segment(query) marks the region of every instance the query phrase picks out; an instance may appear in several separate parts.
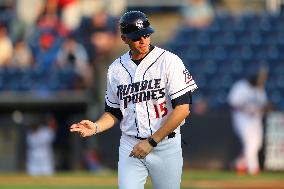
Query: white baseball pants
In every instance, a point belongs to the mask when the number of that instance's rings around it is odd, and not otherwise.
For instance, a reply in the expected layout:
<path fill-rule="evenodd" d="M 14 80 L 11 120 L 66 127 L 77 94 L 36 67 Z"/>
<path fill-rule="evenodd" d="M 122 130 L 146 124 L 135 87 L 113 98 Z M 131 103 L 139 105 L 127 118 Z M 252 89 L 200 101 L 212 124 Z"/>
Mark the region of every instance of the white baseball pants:
<path fill-rule="evenodd" d="M 181 144 L 181 135 L 177 133 L 174 138 L 167 139 L 162 140 L 145 159 L 140 159 L 132 157 L 128 157 L 133 148 L 140 140 L 133 137 L 122 134 L 120 141 L 119 153 L 118 172 L 118 184 L 120 189 L 144 189 L 144 185 L 146 181 L 148 175 L 150 176 L 154 189 L 180 189 L 181 178 L 183 162 Z"/>
<path fill-rule="evenodd" d="M 235 116 L 234 119 L 234 128 L 239 138 L 240 138 L 243 149 L 244 159 L 245 157 L 245 163 L 247 167 L 249 173 L 253 173 L 259 170 L 259 163 L 258 154 L 260 149 L 262 145 L 263 137 L 263 130 L 261 122 L 261 119 L 257 120 L 250 119 L 246 119 L 246 120 L 241 117 Z"/>

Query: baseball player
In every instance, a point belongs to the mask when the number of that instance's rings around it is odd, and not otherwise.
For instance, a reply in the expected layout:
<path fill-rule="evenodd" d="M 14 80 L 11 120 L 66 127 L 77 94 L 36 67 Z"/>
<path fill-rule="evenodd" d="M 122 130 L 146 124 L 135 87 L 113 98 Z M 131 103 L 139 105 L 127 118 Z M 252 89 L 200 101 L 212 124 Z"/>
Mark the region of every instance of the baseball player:
<path fill-rule="evenodd" d="M 26 142 L 27 144 L 27 160 L 26 164 L 27 168 L 27 173 L 32 176 L 49 176 L 54 174 L 55 170 L 55 165 L 53 153 L 52 143 L 55 139 L 55 128 L 53 128 L 49 126 L 38 122 L 34 122 L 31 126 L 31 128 L 27 134 Z"/>
<path fill-rule="evenodd" d="M 197 87 L 192 77 L 180 58 L 176 55 L 158 47 L 151 45 L 150 40 L 150 36 L 154 31 L 150 24 L 148 19 L 144 13 L 137 11 L 132 11 L 124 14 L 119 21 L 122 41 L 129 46 L 130 50 L 115 60 L 108 69 L 107 88 L 105 99 L 105 113 L 95 122 L 84 120 L 71 126 L 70 131 L 77 132 L 83 137 L 91 136 L 104 131 L 114 126 L 116 122 L 120 121 L 120 126 L 122 133 L 119 150 L 118 175 L 118 184 L 120 189 L 143 189 L 148 175 L 150 176 L 155 189 L 179 189 L 181 180 L 182 168 L 183 162 L 181 144 L 180 126 L 184 124 L 184 119 L 190 114 L 189 107 L 191 99 L 191 94 Z"/>
<path fill-rule="evenodd" d="M 241 155 L 237 158 L 236 163 L 236 169 L 239 174 L 243 174 L 247 172 L 252 175 L 257 175 L 260 170 L 259 164 L 258 153 L 261 147 L 263 138 L 263 128 L 262 121 L 265 108 L 267 104 L 267 96 L 264 88 L 266 77 L 266 71 L 261 70 L 258 75 L 252 76 L 247 79 L 242 79 L 236 82 L 232 87 L 229 93 L 228 100 L 229 105 L 232 107 L 232 123 L 234 130 L 239 138 L 241 142 L 242 146 L 242 151 Z"/>

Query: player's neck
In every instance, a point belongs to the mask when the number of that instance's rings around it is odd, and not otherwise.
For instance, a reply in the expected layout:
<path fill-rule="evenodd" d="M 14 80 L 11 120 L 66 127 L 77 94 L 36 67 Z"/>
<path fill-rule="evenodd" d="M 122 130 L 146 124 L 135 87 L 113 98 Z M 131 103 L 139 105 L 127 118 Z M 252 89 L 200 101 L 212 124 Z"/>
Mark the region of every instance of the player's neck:
<path fill-rule="evenodd" d="M 130 51 L 131 59 L 134 60 L 140 60 L 144 58 L 149 52 L 149 51 L 146 53 L 140 54 L 142 53 L 136 53 L 138 54 L 131 52 L 133 51 Z"/>
<path fill-rule="evenodd" d="M 132 60 L 136 61 L 137 60 L 141 60 L 149 54 L 154 48 L 154 47 L 155 46 L 151 45 L 150 44 L 148 52 L 144 53 L 135 53 L 135 51 L 130 50 L 129 54 Z"/>

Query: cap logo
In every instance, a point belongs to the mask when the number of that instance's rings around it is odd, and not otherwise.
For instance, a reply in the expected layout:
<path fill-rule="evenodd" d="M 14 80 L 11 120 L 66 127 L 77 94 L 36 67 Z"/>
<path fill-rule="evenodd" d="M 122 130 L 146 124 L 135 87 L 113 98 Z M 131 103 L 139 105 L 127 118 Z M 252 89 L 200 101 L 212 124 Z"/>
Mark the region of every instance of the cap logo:
<path fill-rule="evenodd" d="M 142 20 L 138 20 L 135 25 L 136 25 L 138 29 L 144 28 L 143 27 L 143 21 Z"/>

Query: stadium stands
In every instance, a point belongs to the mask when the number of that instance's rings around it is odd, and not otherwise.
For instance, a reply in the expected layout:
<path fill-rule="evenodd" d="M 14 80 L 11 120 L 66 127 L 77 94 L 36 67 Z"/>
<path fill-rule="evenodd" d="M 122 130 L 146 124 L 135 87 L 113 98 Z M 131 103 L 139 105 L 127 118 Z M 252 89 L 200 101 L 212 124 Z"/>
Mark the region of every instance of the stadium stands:
<path fill-rule="evenodd" d="M 0 91 L 19 91 L 17 92 L 25 91 L 46 91 L 46 92 L 66 90 L 75 90 L 74 85 L 77 78 L 77 74 L 73 68 L 65 68 L 61 70 L 47 70 L 38 68 L 34 68 L 25 70 L 20 69 L 11 67 L 5 68 L 0 68 Z"/>
<path fill-rule="evenodd" d="M 251 74 L 261 66 L 266 66 L 269 70 L 269 75 L 266 87 L 268 91 L 269 99 L 280 109 L 284 110 L 284 86 L 283 82 L 284 76 L 284 37 L 284 14 L 270 14 L 266 12 L 260 13 L 248 13 L 238 16 L 228 13 L 218 14 L 214 16 L 213 22 L 209 27 L 198 29 L 183 25 L 177 30 L 175 35 L 171 41 L 167 42 L 166 48 L 180 56 L 184 61 L 186 65 L 194 76 L 200 88 L 196 94 L 198 98 L 204 98 L 209 104 L 209 108 L 214 108 L 221 109 L 226 108 L 226 96 L 233 82 L 242 77 Z M 74 67 L 67 67 L 63 69 L 55 69 L 54 67 L 57 52 L 62 46 L 63 39 L 59 38 L 55 38 L 55 48 L 48 51 L 39 49 L 40 30 L 35 30 L 31 39 L 26 41 L 31 49 L 35 61 L 35 65 L 40 64 L 50 66 L 49 70 L 33 66 L 29 69 L 24 69 L 12 67 L 0 67 L 0 92 L 11 91 L 23 91 L 34 90 L 47 91 L 74 90 L 79 85 L 75 83 L 80 79 Z M 86 37 L 80 30 L 89 28 L 85 26 L 76 30 L 80 37 L 77 40 L 81 42 L 88 51 L 89 56 L 97 55 L 93 51 L 94 47 L 84 43 L 82 36 Z M 11 15 L 3 12 L 0 21 L 9 29 L 9 22 L 5 18 Z M 112 21 L 110 24 L 114 26 Z M 88 30 L 87 33 L 92 34 Z"/>
<path fill-rule="evenodd" d="M 284 110 L 284 54 L 282 53 L 284 49 L 284 15 L 279 15 L 264 13 L 259 14 L 255 13 L 247 13 L 239 16 L 234 16 L 230 14 L 224 14 L 216 15 L 214 21 L 209 27 L 200 29 L 190 28 L 189 26 L 183 25 L 178 29 L 173 39 L 166 44 L 167 48 L 181 57 L 190 71 L 194 75 L 199 87 L 196 98 L 205 98 L 210 108 L 215 109 L 221 109 L 226 108 L 227 104 L 226 100 L 228 91 L 233 82 L 242 77 L 248 76 L 253 73 L 262 66 L 269 68 L 269 74 L 266 87 L 268 91 L 269 100 L 279 109 Z"/>

